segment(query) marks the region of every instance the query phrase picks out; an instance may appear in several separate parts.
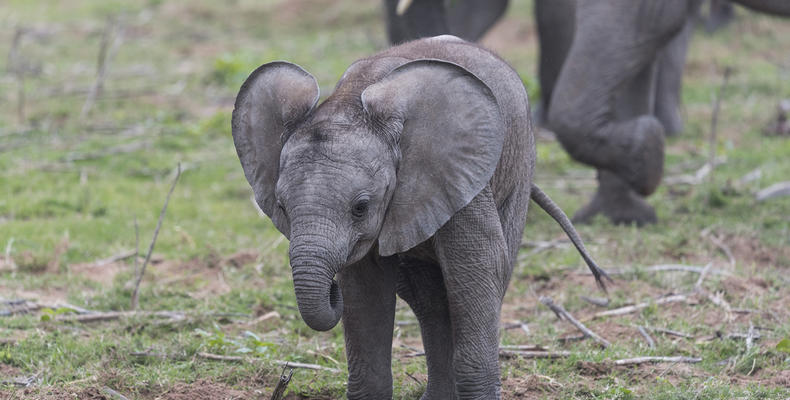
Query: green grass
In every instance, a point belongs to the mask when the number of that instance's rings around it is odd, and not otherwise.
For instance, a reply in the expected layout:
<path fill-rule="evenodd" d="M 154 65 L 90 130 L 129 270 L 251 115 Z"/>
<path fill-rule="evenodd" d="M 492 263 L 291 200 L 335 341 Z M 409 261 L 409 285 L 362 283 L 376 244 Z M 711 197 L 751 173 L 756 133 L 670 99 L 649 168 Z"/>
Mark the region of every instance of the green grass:
<path fill-rule="evenodd" d="M 128 310 L 134 265 L 130 259 L 104 266 L 91 266 L 95 261 L 135 248 L 135 219 L 139 221 L 140 248 L 146 251 L 178 162 L 184 169 L 170 203 L 140 295 L 140 309 L 186 311 L 188 318 L 176 322 L 142 317 L 87 324 L 53 321 L 55 311 L 0 317 L 0 380 L 35 375 L 37 380 L 32 388 L 0 387 L 0 398 L 88 397 L 106 385 L 132 398 L 156 398 L 179 392 L 194 397 L 269 397 L 281 371 L 276 359 L 312 363 L 344 372 L 297 370 L 289 387 L 290 394 L 310 398 L 342 398 L 347 377 L 342 328 L 319 334 L 306 327 L 297 313 L 287 258 L 287 244 L 268 219 L 257 215 L 230 137 L 230 112 L 237 89 L 248 73 L 261 63 L 282 58 L 301 65 L 316 76 L 325 98 L 349 64 L 386 46 L 381 12 L 377 1 L 348 0 L 332 2 L 238 0 L 229 5 L 206 1 L 106 1 L 34 2 L 14 0 L 0 4 L 0 54 L 7 55 L 17 26 L 29 29 L 17 51 L 33 71 L 24 77 L 25 117 L 18 116 L 17 82 L 5 57 L 0 57 L 0 209 L 0 299 L 24 298 L 55 306 L 59 301 L 95 310 Z M 790 197 L 756 203 L 753 192 L 788 178 L 790 139 L 760 134 L 780 99 L 790 98 L 788 22 L 741 11 L 735 24 L 714 35 L 696 34 L 691 47 L 683 92 L 686 131 L 667 142 L 666 175 L 693 174 L 706 160 L 713 94 L 720 86 L 725 65 L 735 69 L 722 99 L 716 155 L 727 160 L 715 169 L 713 180 L 692 186 L 663 186 L 651 198 L 661 222 L 645 228 L 613 226 L 601 219 L 579 229 L 599 263 L 607 269 L 637 269 L 619 276 L 610 290 L 611 308 L 648 300 L 664 294 L 692 292 L 698 275 L 674 272 L 650 273 L 640 267 L 658 264 L 714 265 L 733 276 L 708 275 L 702 287 L 711 294 L 718 292 L 733 307 L 760 311 L 730 316 L 705 296 L 691 295 L 688 302 L 650 306 L 632 315 L 585 321 L 615 345 L 604 351 L 592 341 L 556 341 L 576 333 L 536 300 L 546 294 L 582 319 L 599 310 L 578 296 L 601 296 L 574 249 L 566 246 L 533 253 L 524 248 L 503 307 L 503 322 L 523 321 L 529 324 L 530 336 L 517 329 L 502 330 L 504 344 L 533 344 L 573 353 L 565 360 L 507 359 L 502 362 L 503 388 L 509 397 L 608 399 L 655 398 L 659 399 L 788 398 L 790 356 L 776 345 L 789 335 Z M 536 181 L 569 213 L 581 207 L 594 190 L 594 172 L 573 162 L 555 141 L 539 140 Z M 537 100 L 536 53 L 530 1 L 514 2 L 505 19 L 485 40 L 520 72 L 534 104 Z M 417 399 L 427 383 L 424 357 L 404 357 L 421 346 L 417 325 L 396 327 L 393 363 L 396 398 Z M 90 112 L 80 117 L 87 90 L 94 82 L 98 48 L 109 19 L 121 22 L 124 34 L 114 53 L 102 94 Z M 700 364 L 614 367 L 611 360 L 642 355 L 683 355 L 703 358 Z M 524 239 L 547 241 L 564 236 L 545 213 L 531 206 Z M 653 332 L 657 347 L 650 350 L 635 328 L 639 325 L 683 331 L 696 337 L 688 340 Z M 763 336 L 748 351 L 743 340 L 715 336 L 746 332 L 752 323 Z M 217 362 L 197 357 L 198 352 L 253 357 L 254 363 Z M 737 260 L 733 268 L 709 235 L 725 243 Z M 399 302 L 397 321 L 414 321 L 408 307 Z M 743 185 L 738 179 L 759 167 L 762 176 Z M 273 311 L 280 315 L 258 323 L 254 319 Z"/>

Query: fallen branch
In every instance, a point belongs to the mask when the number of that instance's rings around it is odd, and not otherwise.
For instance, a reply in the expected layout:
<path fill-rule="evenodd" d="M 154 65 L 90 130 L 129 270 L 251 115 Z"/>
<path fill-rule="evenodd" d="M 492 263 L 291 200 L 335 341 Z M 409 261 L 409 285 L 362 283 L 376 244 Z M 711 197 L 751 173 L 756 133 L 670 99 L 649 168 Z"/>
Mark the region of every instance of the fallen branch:
<path fill-rule="evenodd" d="M 529 351 L 546 351 L 546 349 L 541 346 L 537 345 L 500 345 L 499 348 L 501 350 L 508 350 Z"/>
<path fill-rule="evenodd" d="M 515 329 L 521 329 L 526 335 L 530 335 L 530 330 L 526 322 L 517 321 L 515 322 L 509 323 L 502 325 L 502 329 L 506 330 Z"/>
<path fill-rule="evenodd" d="M 270 400 L 281 400 L 289 383 L 291 380 L 294 373 L 294 369 L 289 367 L 288 362 L 282 369 L 278 383 L 273 392 Z M 286 369 L 290 369 L 288 375 L 284 374 Z"/>
<path fill-rule="evenodd" d="M 264 360 L 258 360 L 253 358 L 237 356 L 227 356 L 214 354 L 203 352 L 198 352 L 196 356 L 206 359 L 216 361 L 235 362 L 258 363 L 264 363 Z M 337 373 L 342 372 L 338 369 L 325 367 L 315 364 L 300 363 L 288 361 L 274 360 L 273 363 L 280 366 L 286 366 L 292 368 L 296 368 L 316 370 L 332 372 Z"/>
<path fill-rule="evenodd" d="M 568 357 L 572 354 L 567 351 L 558 351 L 554 352 L 548 351 L 525 351 L 503 350 L 499 350 L 499 356 L 505 358 L 519 358 L 517 357 L 528 359 L 552 359 Z"/>
<path fill-rule="evenodd" d="M 697 363 L 703 360 L 700 358 L 677 356 L 673 357 L 655 356 L 648 356 L 646 357 L 639 357 L 626 359 L 614 360 L 615 365 L 636 365 L 648 363 Z"/>
<path fill-rule="evenodd" d="M 649 348 L 655 348 L 655 342 L 652 337 L 651 337 L 643 326 L 638 326 L 637 328 L 639 332 L 645 339 L 647 343 Z"/>
<path fill-rule="evenodd" d="M 608 307 L 610 300 L 609 298 L 596 298 L 585 296 L 580 296 L 581 299 L 591 304 L 595 305 L 599 307 Z"/>
<path fill-rule="evenodd" d="M 736 260 L 732 252 L 728 246 L 724 242 L 714 235 L 708 235 L 708 239 L 718 248 L 726 255 L 731 266 L 734 268 L 736 264 Z"/>
<path fill-rule="evenodd" d="M 133 310 L 137 308 L 138 304 L 138 295 L 139 287 L 147 266 L 150 260 L 164 217 L 170 198 L 175 188 L 181 173 L 181 164 L 180 161 L 177 165 L 177 172 L 166 198 L 159 217 L 149 249 L 139 273 L 136 278 L 134 289 L 132 295 L 131 307 Z"/>
<path fill-rule="evenodd" d="M 110 312 L 95 312 L 86 314 L 70 315 L 59 315 L 54 318 L 55 321 L 64 322 L 78 322 L 83 323 L 107 321 L 135 317 L 157 317 L 166 318 L 175 321 L 179 321 L 186 318 L 187 314 L 183 312 L 165 311 L 114 311 Z"/>
<path fill-rule="evenodd" d="M 102 392 L 108 395 L 110 398 L 120 400 L 127 400 L 129 399 L 116 391 L 106 386 L 102 388 Z"/>
<path fill-rule="evenodd" d="M 753 347 L 753 343 L 756 337 L 755 334 L 755 330 L 754 326 L 750 323 L 749 328 L 746 339 L 745 338 L 746 344 L 746 349 L 749 350 Z"/>
<path fill-rule="evenodd" d="M 131 251 L 127 251 L 119 253 L 115 255 L 102 259 L 94 261 L 91 265 L 93 267 L 100 267 L 104 266 L 133 257 L 138 253 L 132 249 Z"/>
<path fill-rule="evenodd" d="M 717 143 L 717 132 L 718 118 L 721 100 L 723 96 L 728 83 L 729 78 L 732 73 L 732 68 L 726 67 L 723 74 L 723 79 L 720 87 L 715 96 L 711 124 L 711 128 L 709 142 L 709 146 L 708 165 L 710 165 L 710 172 L 707 180 L 712 188 L 714 181 L 714 172 Z M 710 202 L 710 188 L 707 192 L 705 204 Z"/>
<path fill-rule="evenodd" d="M 650 328 L 652 331 L 666 334 L 679 337 L 688 338 L 693 338 L 693 336 L 685 333 L 673 330 L 662 328 Z"/>
<path fill-rule="evenodd" d="M 695 266 L 676 264 L 663 264 L 661 265 L 656 265 L 642 268 L 618 269 L 607 271 L 609 275 L 621 275 L 634 274 L 640 272 L 678 272 L 701 273 L 705 270 L 705 266 Z M 711 269 L 708 273 L 727 276 L 731 276 L 732 274 L 726 271 L 715 269 Z M 591 275 L 590 271 L 584 271 L 580 274 Z"/>
<path fill-rule="evenodd" d="M 760 202 L 773 198 L 782 196 L 786 196 L 790 195 L 790 181 L 785 181 L 783 182 L 779 182 L 757 192 L 755 195 L 756 200 Z"/>
<path fill-rule="evenodd" d="M 699 277 L 695 284 L 695 290 L 699 290 L 701 287 L 703 282 L 709 271 L 712 266 L 712 263 L 708 263 L 702 272 L 701 272 Z"/>
<path fill-rule="evenodd" d="M 646 302 L 611 310 L 603 311 L 594 314 L 592 318 L 597 318 L 609 316 L 615 316 L 624 315 L 636 312 L 649 306 L 654 304 L 659 305 L 688 300 L 687 296 L 682 294 L 678 295 L 673 295 L 661 298 L 651 302 Z"/>
<path fill-rule="evenodd" d="M 599 343 L 605 348 L 610 346 L 612 344 L 592 331 L 566 311 L 562 306 L 555 303 L 553 301 L 550 297 L 541 296 L 539 300 L 543 304 L 550 308 L 557 316 L 558 318 L 567 320 L 588 337 L 590 337 Z"/>
<path fill-rule="evenodd" d="M 109 18 L 107 22 L 101 42 L 98 56 L 96 78 L 87 97 L 80 114 L 80 119 L 84 119 L 93 106 L 97 97 L 101 94 L 109 66 L 109 62 L 122 42 L 123 38 L 123 26 L 115 19 Z"/>

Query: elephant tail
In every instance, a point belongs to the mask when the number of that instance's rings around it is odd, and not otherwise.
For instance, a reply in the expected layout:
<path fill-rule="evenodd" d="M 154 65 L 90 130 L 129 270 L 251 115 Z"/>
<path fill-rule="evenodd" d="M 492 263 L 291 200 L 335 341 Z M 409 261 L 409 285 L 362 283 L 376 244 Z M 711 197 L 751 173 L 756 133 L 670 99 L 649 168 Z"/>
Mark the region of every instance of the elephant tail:
<path fill-rule="evenodd" d="M 603 279 L 613 282 L 605 270 L 599 267 L 589 254 L 586 249 L 581 238 L 573 225 L 567 216 L 552 199 L 541 190 L 534 182 L 531 186 L 531 199 L 536 203 L 559 224 L 570 239 L 585 261 L 594 276 L 599 287 L 606 293 L 607 290 Z"/>

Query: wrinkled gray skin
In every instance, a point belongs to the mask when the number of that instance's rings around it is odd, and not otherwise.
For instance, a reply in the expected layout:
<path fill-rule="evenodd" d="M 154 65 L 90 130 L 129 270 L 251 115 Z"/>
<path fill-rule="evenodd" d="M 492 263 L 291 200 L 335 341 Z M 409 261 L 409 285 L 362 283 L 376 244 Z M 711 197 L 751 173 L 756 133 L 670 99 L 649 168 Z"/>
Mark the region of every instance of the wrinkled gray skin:
<path fill-rule="evenodd" d="M 682 60 L 690 30 L 689 20 L 696 15 L 700 0 L 577 0 L 574 39 L 553 89 L 549 111 L 549 124 L 564 147 L 574 159 L 597 168 L 599 187 L 593 199 L 574 216 L 575 222 L 585 222 L 600 213 L 616 223 L 650 224 L 656 220 L 655 210 L 642 198 L 654 192 L 660 181 L 663 169 L 665 135 L 681 125 L 679 119 L 672 121 L 677 109 L 661 109 L 660 104 L 676 102 L 680 81 L 679 76 L 663 78 L 666 84 L 656 83 L 662 81 L 660 64 L 667 59 Z M 790 15 L 790 0 L 736 0 L 741 4 L 757 10 L 780 15 Z M 661 97 L 671 97 L 673 101 L 662 101 Z M 662 58 L 661 53 L 675 55 Z"/>
<path fill-rule="evenodd" d="M 316 330 L 330 330 L 342 317 L 349 369 L 348 399 L 388 399 L 392 397 L 391 352 L 396 293 L 410 305 L 419 321 L 428 363 L 428 384 L 423 399 L 494 399 L 500 397 L 498 354 L 499 312 L 521 239 L 530 197 L 560 222 L 599 279 L 606 276 L 590 259 L 568 219 L 531 181 L 535 159 L 535 145 L 527 95 L 518 75 L 502 60 L 483 49 L 454 37 L 444 36 L 407 43 L 351 64 L 330 96 L 318 106 L 318 87 L 313 77 L 295 64 L 276 62 L 263 65 L 252 73 L 240 90 L 233 115 L 233 138 L 244 171 L 260 206 L 281 232 L 290 238 L 290 260 L 299 311 L 307 325 Z"/>

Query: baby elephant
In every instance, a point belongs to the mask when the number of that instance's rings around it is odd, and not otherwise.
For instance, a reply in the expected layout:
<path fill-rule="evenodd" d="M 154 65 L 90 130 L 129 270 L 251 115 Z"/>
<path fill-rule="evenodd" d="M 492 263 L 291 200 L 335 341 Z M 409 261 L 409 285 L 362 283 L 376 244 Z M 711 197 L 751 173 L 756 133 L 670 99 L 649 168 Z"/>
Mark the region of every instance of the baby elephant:
<path fill-rule="evenodd" d="M 521 240 L 530 197 L 560 222 L 599 280 L 606 275 L 591 261 L 570 222 L 558 207 L 531 182 L 535 160 L 535 145 L 527 95 L 518 74 L 498 57 L 476 45 L 448 35 L 409 42 L 351 64 L 332 93 L 320 106 L 317 81 L 298 65 L 280 61 L 262 65 L 251 74 L 238 93 L 232 123 L 233 139 L 246 177 L 254 191 L 257 202 L 279 230 L 290 239 L 290 260 L 299 311 L 307 326 L 324 332 L 343 320 L 349 372 L 347 390 L 349 399 L 388 399 L 392 397 L 391 354 L 396 294 L 409 304 L 419 321 L 428 363 L 428 383 L 423 399 L 499 398 L 498 334 L 500 309 Z"/>

